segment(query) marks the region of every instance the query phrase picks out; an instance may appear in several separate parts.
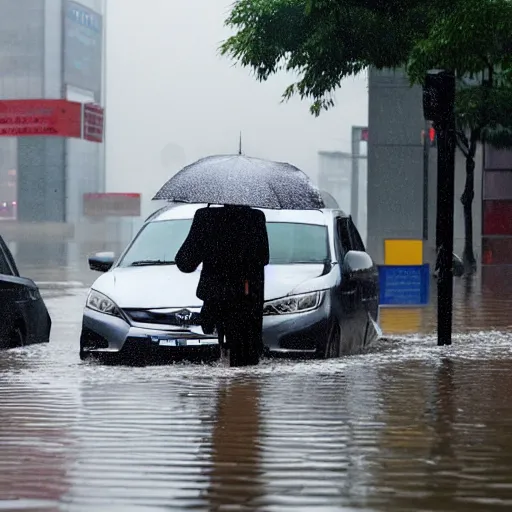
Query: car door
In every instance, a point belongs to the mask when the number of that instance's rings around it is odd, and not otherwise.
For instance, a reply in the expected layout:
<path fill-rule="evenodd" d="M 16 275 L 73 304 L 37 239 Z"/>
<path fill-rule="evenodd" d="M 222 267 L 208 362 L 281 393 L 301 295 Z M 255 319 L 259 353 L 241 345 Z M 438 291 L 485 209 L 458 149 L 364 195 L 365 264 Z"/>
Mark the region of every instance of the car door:
<path fill-rule="evenodd" d="M 48 341 L 51 322 L 48 312 L 37 287 L 33 281 L 20 276 L 13 257 L 4 240 L 0 236 L 0 347 L 10 346 L 14 331 L 20 330 L 24 338 L 23 342 L 41 342 Z"/>
<path fill-rule="evenodd" d="M 0 349 L 9 346 L 11 334 L 18 312 L 17 302 L 18 296 L 17 284 L 12 280 L 17 278 L 17 269 L 12 266 L 12 255 L 6 251 L 9 250 L 0 236 Z"/>
<path fill-rule="evenodd" d="M 356 351 L 358 346 L 362 346 L 363 342 L 363 338 L 361 332 L 361 323 L 364 322 L 364 307 L 361 298 L 361 287 L 358 274 L 348 272 L 344 264 L 345 258 L 348 252 L 354 250 L 354 245 L 351 236 L 349 225 L 349 218 L 340 216 L 335 219 L 336 246 L 337 256 L 340 268 L 341 278 L 341 282 L 339 292 L 342 311 L 342 317 L 341 326 L 343 342 L 342 344 L 343 350 L 350 354 Z"/>
<path fill-rule="evenodd" d="M 378 317 L 379 291 L 379 281 L 378 270 L 368 254 L 368 261 L 372 263 L 366 268 L 361 269 L 358 276 L 361 296 L 361 300 L 366 312 L 370 314 L 374 321 L 377 321 Z M 348 228 L 353 249 L 367 254 L 365 247 L 359 232 L 351 217 L 348 220 Z"/>

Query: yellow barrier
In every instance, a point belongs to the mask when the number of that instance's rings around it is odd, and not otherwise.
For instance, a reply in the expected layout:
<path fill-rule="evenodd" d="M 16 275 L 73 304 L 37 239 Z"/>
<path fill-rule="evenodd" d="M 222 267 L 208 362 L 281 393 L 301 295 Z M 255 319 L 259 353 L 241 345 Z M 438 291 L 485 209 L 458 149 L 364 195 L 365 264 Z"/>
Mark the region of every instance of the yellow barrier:
<path fill-rule="evenodd" d="M 384 265 L 423 265 L 423 240 L 398 239 L 386 239 L 384 242 Z"/>

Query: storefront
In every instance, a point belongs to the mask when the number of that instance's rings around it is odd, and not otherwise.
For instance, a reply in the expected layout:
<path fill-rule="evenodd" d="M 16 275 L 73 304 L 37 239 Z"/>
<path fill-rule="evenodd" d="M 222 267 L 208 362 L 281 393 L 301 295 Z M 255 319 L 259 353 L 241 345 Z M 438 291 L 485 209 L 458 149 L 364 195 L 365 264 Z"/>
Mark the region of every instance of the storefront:
<path fill-rule="evenodd" d="M 504 282 L 509 281 L 512 290 L 512 151 L 499 151 L 495 149 L 486 147 L 484 161 L 482 207 L 482 272 L 484 285 L 491 287 L 499 285 L 501 290 Z"/>

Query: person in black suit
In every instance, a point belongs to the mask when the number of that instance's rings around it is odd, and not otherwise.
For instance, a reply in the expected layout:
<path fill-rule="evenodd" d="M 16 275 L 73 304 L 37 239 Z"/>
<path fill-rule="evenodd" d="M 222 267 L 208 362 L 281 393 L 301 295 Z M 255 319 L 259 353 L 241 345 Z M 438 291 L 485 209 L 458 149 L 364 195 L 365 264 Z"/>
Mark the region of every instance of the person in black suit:
<path fill-rule="evenodd" d="M 264 294 L 264 268 L 269 262 L 269 246 L 264 212 L 245 206 L 203 207 L 196 211 L 190 231 L 185 241 L 176 255 L 176 263 L 180 271 L 187 273 L 195 271 L 199 265 L 203 263 L 200 279 L 196 293 L 197 297 L 204 302 L 201 314 L 201 322 L 204 333 L 212 333 L 216 327 L 221 345 L 225 336 L 226 342 L 225 348 L 229 348 L 231 366 L 242 366 L 258 363 L 263 350 L 262 329 Z"/>

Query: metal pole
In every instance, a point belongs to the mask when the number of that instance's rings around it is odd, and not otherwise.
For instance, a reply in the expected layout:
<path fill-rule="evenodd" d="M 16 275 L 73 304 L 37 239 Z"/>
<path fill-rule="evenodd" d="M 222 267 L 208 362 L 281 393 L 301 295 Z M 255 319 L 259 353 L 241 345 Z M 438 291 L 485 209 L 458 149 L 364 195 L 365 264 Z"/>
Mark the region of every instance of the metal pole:
<path fill-rule="evenodd" d="M 454 106 L 455 92 L 455 79 L 453 75 L 446 73 L 441 83 L 441 99 L 445 107 L 444 111 L 435 125 L 436 132 L 438 132 L 438 174 L 437 193 L 439 200 L 437 214 L 440 257 L 440 264 L 438 282 L 438 345 L 451 345 L 453 296 L 453 263 L 454 201 L 455 161 L 456 142 Z"/>
<path fill-rule="evenodd" d="M 424 146 L 423 149 L 423 240 L 427 241 L 429 237 L 428 228 L 429 230 L 429 221 L 428 217 L 429 213 L 428 201 L 429 195 L 429 155 L 430 145 L 429 128 L 429 124 L 427 121 L 425 125 L 423 141 Z"/>
<path fill-rule="evenodd" d="M 436 229 L 435 236 L 436 250 L 436 254 L 438 254 L 441 244 L 442 232 L 441 217 L 439 214 L 439 206 L 442 201 L 442 196 L 441 198 L 442 190 L 440 184 L 442 183 L 443 177 L 442 173 L 443 171 L 439 164 L 440 159 L 439 144 L 439 134 L 438 137 L 438 154 L 437 177 L 436 200 L 437 209 L 436 218 Z"/>
<path fill-rule="evenodd" d="M 361 128 L 353 126 L 352 129 L 352 167 L 351 190 L 351 214 L 353 221 L 356 226 L 358 225 L 359 201 L 359 164 L 360 150 Z"/>
<path fill-rule="evenodd" d="M 455 76 L 451 71 L 437 70 L 427 73 L 423 93 L 423 106 L 425 119 L 433 121 L 437 136 L 438 155 L 437 172 L 437 197 L 436 240 L 439 252 L 438 258 L 439 264 L 438 287 L 438 345 L 451 345 L 453 296 L 453 247 L 454 213 L 455 154 L 456 144 L 454 103 L 455 105 Z"/>

